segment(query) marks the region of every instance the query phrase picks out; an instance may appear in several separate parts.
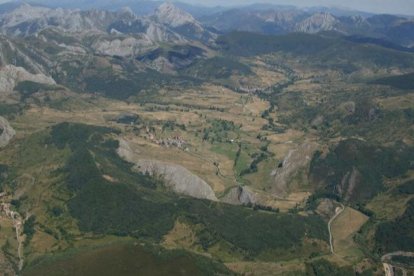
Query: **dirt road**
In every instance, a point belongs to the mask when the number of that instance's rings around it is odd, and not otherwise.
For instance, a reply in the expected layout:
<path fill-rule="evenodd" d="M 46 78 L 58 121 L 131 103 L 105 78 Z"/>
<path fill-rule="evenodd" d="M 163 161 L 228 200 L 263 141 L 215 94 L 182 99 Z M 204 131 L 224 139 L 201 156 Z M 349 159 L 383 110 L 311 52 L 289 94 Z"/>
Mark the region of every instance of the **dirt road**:
<path fill-rule="evenodd" d="M 399 251 L 395 252 L 394 252 L 386 254 L 382 256 L 381 261 L 383 262 L 384 272 L 385 272 L 385 276 L 393 276 L 395 275 L 394 271 L 394 267 L 398 267 L 397 266 L 391 265 L 390 262 L 392 261 L 392 257 L 396 256 L 413 257 L 414 257 L 414 252 L 410 252 Z M 404 271 L 404 270 L 402 267 L 401 269 Z"/>
<path fill-rule="evenodd" d="M 334 220 L 345 210 L 345 208 L 343 204 L 341 204 L 341 207 L 337 207 L 335 210 L 335 215 L 329 220 L 328 224 L 328 228 L 330 239 L 330 249 L 332 254 L 335 254 L 334 250 L 333 241 L 333 237 L 331 229 L 331 225 Z"/>

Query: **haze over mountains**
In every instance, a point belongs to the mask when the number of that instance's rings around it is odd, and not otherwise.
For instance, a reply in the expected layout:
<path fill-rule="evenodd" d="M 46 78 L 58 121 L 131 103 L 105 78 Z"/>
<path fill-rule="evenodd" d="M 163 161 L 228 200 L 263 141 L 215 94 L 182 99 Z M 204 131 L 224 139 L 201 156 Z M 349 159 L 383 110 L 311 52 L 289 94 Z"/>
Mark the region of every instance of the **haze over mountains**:
<path fill-rule="evenodd" d="M 318 8 L 312 9 L 302 9 L 286 6 L 260 5 L 254 5 L 238 8 L 206 8 L 179 3 L 177 7 L 172 4 L 164 4 L 162 9 L 158 8 L 162 3 L 149 1 L 135 3 L 126 1 L 114 4 L 112 1 L 95 3 L 88 2 L 76 2 L 58 3 L 62 6 L 80 7 L 87 10 L 89 7 L 117 10 L 116 12 L 84 12 L 75 10 L 68 13 L 62 11 L 39 6 L 21 3 L 3 4 L 0 9 L 8 14 L 2 16 L 2 32 L 10 34 L 29 34 L 46 27 L 58 27 L 67 29 L 71 31 L 90 30 L 110 31 L 111 24 L 118 24 L 122 22 L 131 25 L 128 29 L 129 32 L 142 33 L 151 26 L 149 35 L 154 39 L 166 38 L 173 35 L 166 30 L 159 30 L 161 25 L 169 27 L 182 35 L 205 40 L 211 39 L 211 32 L 219 33 L 233 31 L 241 31 L 258 32 L 266 34 L 284 34 L 292 32 L 316 33 L 324 31 L 333 31 L 343 35 L 368 37 L 387 40 L 405 47 L 412 47 L 414 39 L 414 19 L 391 15 L 378 15 L 335 9 Z M 118 25 L 119 31 L 126 31 L 125 26 Z M 57 4 L 46 2 L 44 3 L 52 6 Z"/>
<path fill-rule="evenodd" d="M 328 8 L 301 8 L 263 4 L 234 7 L 202 7 L 179 3 L 148 1 L 48 1 L 35 4 L 16 2 L 0 5 L 0 271 L 10 275 L 91 275 L 313 275 L 382 275 L 392 270 L 398 275 L 411 275 L 414 268 L 414 33 L 413 18 Z"/>

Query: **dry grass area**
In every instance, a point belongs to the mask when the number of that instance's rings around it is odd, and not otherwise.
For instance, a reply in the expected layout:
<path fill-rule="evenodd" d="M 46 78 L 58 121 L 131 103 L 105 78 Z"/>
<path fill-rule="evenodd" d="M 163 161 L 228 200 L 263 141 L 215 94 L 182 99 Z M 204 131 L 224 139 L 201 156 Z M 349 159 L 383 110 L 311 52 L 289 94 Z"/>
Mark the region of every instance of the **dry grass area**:
<path fill-rule="evenodd" d="M 294 207 L 308 197 L 307 193 L 294 193 L 286 199 L 281 200 L 268 194 L 265 188 L 270 185 L 272 180 L 270 173 L 283 158 L 305 140 L 305 133 L 295 130 L 289 130 L 281 134 L 273 134 L 261 130 L 268 121 L 260 117 L 262 113 L 269 108 L 269 103 L 254 95 L 240 94 L 223 87 L 211 84 L 196 88 L 187 89 L 182 91 L 160 91 L 159 103 L 141 105 L 136 103 L 129 103 L 92 96 L 74 94 L 67 98 L 72 99 L 61 108 L 41 107 L 33 106 L 11 122 L 17 133 L 18 139 L 61 122 L 74 122 L 113 127 L 122 131 L 122 137 L 126 139 L 142 159 L 158 160 L 170 163 L 181 165 L 204 180 L 211 186 L 218 197 L 224 194 L 228 188 L 236 186 L 238 182 L 243 181 L 238 177 L 234 167 L 235 161 L 233 156 L 237 151 L 237 145 L 230 145 L 225 143 L 217 145 L 221 150 L 214 150 L 217 144 L 202 141 L 200 131 L 209 126 L 209 122 L 214 119 L 232 121 L 237 126 L 241 126 L 238 134 L 240 141 L 249 146 L 249 150 L 242 153 L 245 155 L 260 151 L 262 143 L 256 136 L 260 133 L 266 135 L 270 144 L 267 150 L 276 155 L 259 164 L 259 172 L 244 176 L 248 184 L 257 191 L 261 200 L 270 206 L 286 211 Z M 139 134 L 131 127 L 116 123 L 112 120 L 123 113 L 131 113 L 139 115 L 144 125 L 151 125 L 155 127 L 155 139 L 165 139 L 176 135 L 187 141 L 188 146 L 186 150 L 158 145 L 149 139 L 142 128 Z M 265 74 L 260 63 L 256 68 L 260 76 L 270 83 L 278 82 L 284 78 L 281 73 L 270 71 Z M 172 132 L 165 131 L 161 128 L 163 123 L 169 121 L 186 126 L 186 130 L 177 129 Z M 38 191 L 46 194 L 38 196 L 40 201 L 48 192 Z M 110 181 L 116 183 L 116 179 L 105 176 Z M 252 161 L 245 158 L 245 167 Z M 85 103 L 79 106 L 77 102 Z M 41 178 L 47 181 L 47 176 Z M 217 163 L 220 170 L 218 174 Z M 168 106 L 169 110 L 164 110 Z"/>
<path fill-rule="evenodd" d="M 0 249 L 1 247 L 0 254 L 0 269 L 5 269 L 9 269 L 11 265 L 11 261 L 17 263 L 18 258 L 16 257 L 18 256 L 17 252 L 18 244 L 16 239 L 16 235 L 12 220 L 8 218 L 1 216 L 0 219 Z M 3 275 L 1 270 L 0 271 L 0 275 Z M 8 258 L 5 256 L 8 255 Z M 9 274 L 12 275 L 14 274 Z"/>
<path fill-rule="evenodd" d="M 414 106 L 414 93 L 399 96 L 383 98 L 376 99 L 376 101 L 380 106 L 382 108 L 390 110 L 400 109 L 411 108 Z"/>
<path fill-rule="evenodd" d="M 377 196 L 367 204 L 367 208 L 375 212 L 378 219 L 385 220 L 393 220 L 402 215 L 406 209 L 405 207 L 410 200 L 414 198 L 414 196 L 392 196 L 388 194 L 380 194 Z"/>
<path fill-rule="evenodd" d="M 341 257 L 345 258 L 347 260 L 356 260 L 360 257 L 362 257 L 362 253 L 359 251 L 358 247 L 353 240 L 353 236 L 362 226 L 369 218 L 365 215 L 351 208 L 346 207 L 344 211 L 332 222 L 332 232 L 334 244 L 334 249 L 336 254 Z"/>
<path fill-rule="evenodd" d="M 15 270 L 14 272 L 13 266 L 4 253 L 5 252 L 0 251 L 0 269 L 1 275 L 7 276 L 8 275 L 15 275 Z"/>
<path fill-rule="evenodd" d="M 191 111 L 196 111 L 208 117 L 210 117 L 233 120 L 236 124 L 248 122 L 248 125 L 253 125 L 260 128 L 267 122 L 259 116 L 269 107 L 269 103 L 253 95 L 243 95 L 223 87 L 210 84 L 203 86 L 196 90 L 192 89 L 181 91 L 168 91 L 159 99 L 169 105 L 173 106 L 175 105 L 194 106 Z M 210 108 L 222 109 L 226 112 L 219 112 Z M 254 118 L 254 122 L 251 120 Z"/>
<path fill-rule="evenodd" d="M 283 275 L 296 275 L 299 273 L 305 273 L 305 267 L 304 263 L 290 262 L 275 263 L 265 262 L 235 262 L 233 263 L 227 263 L 226 266 L 233 271 L 240 274 L 248 276 L 260 276 Z"/>
<path fill-rule="evenodd" d="M 247 155 L 261 150 L 262 142 L 256 137 L 260 133 L 266 135 L 271 143 L 268 148 L 269 152 L 274 153 L 275 157 L 260 163 L 258 172 L 245 176 L 248 184 L 258 190 L 265 203 L 284 211 L 292 208 L 306 198 L 308 194 L 293 194 L 284 201 L 267 195 L 267 191 L 262 189 L 272 181 L 270 174 L 279 161 L 305 140 L 305 135 L 302 131 L 290 130 L 282 134 L 272 134 L 261 130 L 268 121 L 260 117 L 262 113 L 269 108 L 269 103 L 254 95 L 240 94 L 223 87 L 212 84 L 208 84 L 197 88 L 193 88 L 180 91 L 161 91 L 156 103 L 145 104 L 129 103 L 92 96 L 74 94 L 67 98 L 72 100 L 58 109 L 33 106 L 11 122 L 18 134 L 18 139 L 61 122 L 71 122 L 84 123 L 93 125 L 114 127 L 122 131 L 122 137 L 126 139 L 142 159 L 158 160 L 181 165 L 207 182 L 219 197 L 230 187 L 235 187 L 240 180 L 234 168 L 235 161 L 233 157 L 237 151 L 237 145 L 230 145 L 226 143 L 212 145 L 208 142 L 203 142 L 200 136 L 203 129 L 209 126 L 209 122 L 214 119 L 232 121 L 237 127 L 241 126 L 238 139 L 250 148 L 242 154 L 248 157 L 243 160 L 247 168 L 251 161 Z M 132 127 L 116 123 L 113 119 L 124 113 L 138 114 L 143 125 L 155 127 L 154 139 L 165 139 L 174 136 L 179 136 L 187 142 L 187 149 L 161 146 L 148 139 L 148 135 L 143 128 L 138 134 Z M 256 68 L 260 77 L 271 83 L 278 82 L 284 78 L 282 74 L 272 71 L 265 73 L 260 63 Z M 186 126 L 186 130 L 177 129 L 171 132 L 162 130 L 163 123 L 167 121 Z M 115 183 L 116 179 L 105 176 L 109 180 Z M 213 150 L 217 146 L 222 150 Z M 82 106 L 75 103 L 84 102 Z M 219 173 L 217 168 L 219 164 Z"/>
<path fill-rule="evenodd" d="M 177 220 L 172 230 L 166 235 L 164 237 L 162 244 L 165 248 L 170 249 L 185 249 L 197 252 L 201 252 L 202 250 L 201 246 L 197 246 L 196 244 L 198 240 L 196 234 L 193 230 L 191 226 L 183 222 Z"/>
<path fill-rule="evenodd" d="M 35 259 L 36 255 L 40 255 L 39 256 L 49 253 L 54 250 L 58 250 L 59 244 L 57 240 L 52 236 L 43 232 L 39 231 L 36 231 L 35 234 L 31 240 L 30 247 L 35 249 L 35 254 L 30 256 Z"/>
<path fill-rule="evenodd" d="M 197 150 L 184 151 L 177 148 L 168 148 L 157 145 L 149 141 L 136 136 L 129 135 L 129 136 L 125 138 L 129 143 L 133 151 L 138 154 L 140 159 L 158 160 L 163 162 L 181 165 L 207 182 L 213 189 L 216 194 L 220 194 L 227 188 L 233 186 L 236 182 L 233 173 L 233 169 L 227 158 L 225 156 L 213 153 L 209 151 L 209 145 L 206 145 L 196 148 Z M 216 174 L 217 168 L 214 164 L 214 162 L 220 163 L 220 167 L 221 173 L 227 177 L 224 177 Z"/>
<path fill-rule="evenodd" d="M 0 234 L 0 246 L 4 246 L 8 240 L 12 239 L 15 237 L 15 233 L 13 229 L 13 224 L 11 219 L 3 217 L 0 217 L 0 225 L 1 229 Z"/>
<path fill-rule="evenodd" d="M 312 83 L 309 79 L 305 79 L 305 80 L 298 81 L 294 84 L 288 87 L 285 91 L 286 92 L 307 91 L 312 92 L 320 91 L 321 89 L 321 85 L 316 83 Z"/>
<path fill-rule="evenodd" d="M 305 138 L 305 134 L 302 132 L 297 130 L 289 129 L 285 133 L 275 134 L 271 134 L 267 136 L 268 141 L 270 141 L 269 150 L 275 154 L 278 159 L 282 159 L 288 154 L 290 150 L 296 149 L 302 142 Z"/>
<path fill-rule="evenodd" d="M 312 194 L 308 192 L 294 192 L 289 194 L 287 198 L 282 199 L 271 195 L 271 194 L 263 192 L 257 193 L 257 197 L 261 203 L 267 206 L 269 206 L 273 208 L 278 209 L 282 212 L 286 212 L 296 207 L 296 206 L 306 202 L 307 198 Z"/>
<path fill-rule="evenodd" d="M 268 103 L 252 95 L 241 95 L 224 88 L 212 85 L 206 85 L 197 90 L 189 90 L 164 93 L 158 100 L 167 102 L 170 110 L 164 111 L 162 106 L 151 104 L 143 105 L 93 97 L 79 96 L 79 100 L 87 101 L 88 105 L 78 110 L 69 102 L 70 108 L 58 109 L 34 106 L 25 111 L 23 115 L 16 118 L 12 123 L 18 134 L 18 139 L 61 122 L 73 122 L 114 127 L 122 130 L 128 139 L 141 146 L 139 151 L 143 158 L 161 160 L 181 165 L 207 181 L 213 188 L 216 193 L 220 194 L 227 188 L 236 184 L 233 167 L 234 161 L 224 154 L 213 152 L 209 143 L 201 141 L 201 137 L 194 137 L 195 133 L 207 126 L 207 120 L 218 119 L 232 121 L 238 126 L 242 124 L 243 139 L 249 143 L 254 143 L 258 148 L 261 143 L 254 138 L 267 121 L 260 117 L 261 113 L 268 108 Z M 189 143 L 191 149 L 187 152 L 174 148 L 167 148 L 156 145 L 152 142 L 144 139 L 144 135 L 138 135 L 125 126 L 110 120 L 123 113 L 133 113 L 139 115 L 144 124 L 156 124 L 158 138 L 168 138 L 169 133 L 164 133 L 161 129 L 162 122 L 171 121 L 177 124 L 182 124 L 187 127 L 187 131 L 176 131 L 179 135 Z M 220 164 L 220 175 L 217 175 L 217 168 L 214 163 Z M 215 108 L 224 109 L 224 113 Z"/>
<path fill-rule="evenodd" d="M 254 86 L 266 88 L 275 85 L 275 84 L 283 81 L 286 80 L 286 76 L 281 73 L 270 70 L 264 66 L 257 66 L 252 68 L 253 71 L 255 75 L 248 77 L 243 80 L 244 82 L 249 83 L 249 86 Z M 257 65 L 260 65 L 260 63 L 257 63 Z"/>

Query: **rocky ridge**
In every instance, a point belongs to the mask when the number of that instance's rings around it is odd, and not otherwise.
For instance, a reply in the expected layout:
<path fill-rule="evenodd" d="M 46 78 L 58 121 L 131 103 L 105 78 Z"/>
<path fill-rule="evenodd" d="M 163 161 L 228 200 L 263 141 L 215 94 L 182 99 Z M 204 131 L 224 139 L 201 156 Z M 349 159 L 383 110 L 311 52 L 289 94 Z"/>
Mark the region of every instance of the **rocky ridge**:
<path fill-rule="evenodd" d="M 163 162 L 156 160 L 141 160 L 135 164 L 134 169 L 143 173 L 147 173 L 163 180 L 166 186 L 178 194 L 185 195 L 201 199 L 206 199 L 214 201 L 218 200 L 212 189 L 204 180 L 190 172 L 189 170 L 179 165 Z"/>
<path fill-rule="evenodd" d="M 143 42 L 139 43 L 145 46 L 150 42 L 170 42 L 174 43 L 185 42 L 185 38 L 192 39 L 205 37 L 210 38 L 214 37 L 211 33 L 206 31 L 201 24 L 190 14 L 179 9 L 170 3 L 166 3 L 160 6 L 153 15 L 139 17 L 133 13 L 132 9 L 124 8 L 119 11 L 115 12 L 100 10 L 92 10 L 86 11 L 65 9 L 59 8 L 55 9 L 23 3 L 7 13 L 0 14 L 0 32 L 7 35 L 14 36 L 24 36 L 38 35 L 44 30 L 50 28 L 59 30 L 62 32 L 86 34 L 99 34 L 108 33 L 115 34 L 138 35 Z"/>

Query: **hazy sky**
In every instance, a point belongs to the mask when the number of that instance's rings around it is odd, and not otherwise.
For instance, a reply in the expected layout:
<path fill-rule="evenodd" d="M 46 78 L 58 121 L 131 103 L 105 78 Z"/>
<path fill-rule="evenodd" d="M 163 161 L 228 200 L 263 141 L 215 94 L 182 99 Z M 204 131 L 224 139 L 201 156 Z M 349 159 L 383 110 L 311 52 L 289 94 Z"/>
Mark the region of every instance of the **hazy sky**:
<path fill-rule="evenodd" d="M 238 5 L 257 3 L 267 3 L 289 5 L 294 5 L 303 7 L 318 6 L 326 6 L 330 7 L 332 6 L 352 9 L 377 13 L 382 13 L 405 14 L 414 15 L 414 0 L 171 0 L 174 1 L 178 1 L 208 6 L 217 5 L 225 6 Z M 6 2 L 10 2 L 10 0 L 0 0 L 0 3 Z M 87 0 L 73 0 L 75 1 L 86 2 Z M 60 0 L 55 0 L 57 4 Z M 118 0 L 111 0 L 115 2 Z M 95 0 L 88 0 L 91 1 L 97 1 Z M 36 2 L 36 0 L 31 1 Z"/>
<path fill-rule="evenodd" d="M 185 0 L 182 2 L 196 3 L 206 5 L 225 5 L 244 4 L 248 4 L 260 2 L 265 3 L 284 4 L 288 4 L 305 7 L 314 6 L 334 6 L 378 13 L 390 13 L 409 14 L 414 15 L 414 0 L 220 0 Z"/>

